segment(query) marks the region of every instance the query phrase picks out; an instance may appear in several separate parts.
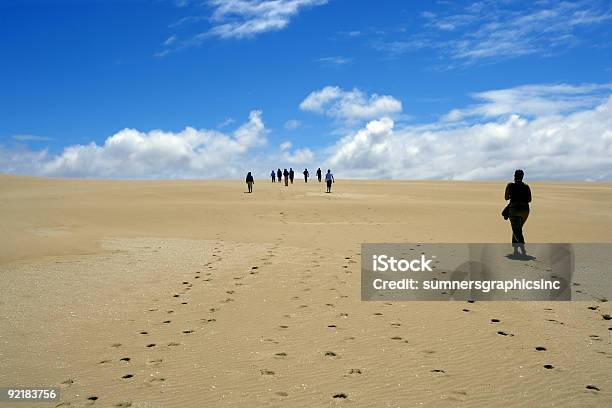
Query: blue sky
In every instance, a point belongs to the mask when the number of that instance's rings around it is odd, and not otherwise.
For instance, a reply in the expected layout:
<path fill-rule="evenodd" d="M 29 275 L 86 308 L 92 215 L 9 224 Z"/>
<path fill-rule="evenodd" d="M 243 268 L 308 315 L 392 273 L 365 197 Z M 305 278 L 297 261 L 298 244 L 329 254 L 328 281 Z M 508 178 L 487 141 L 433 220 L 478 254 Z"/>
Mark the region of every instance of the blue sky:
<path fill-rule="evenodd" d="M 0 51 L 0 171 L 11 173 L 87 177 L 140 178 L 175 177 L 239 177 L 249 168 L 262 176 L 268 168 L 334 166 L 336 172 L 351 177 L 477 179 L 502 177 L 515 166 L 528 167 L 537 178 L 600 180 L 612 178 L 612 164 L 606 157 L 612 127 L 606 113 L 610 106 L 612 75 L 612 5 L 609 1 L 469 2 L 429 2 L 334 0 L 184 0 L 82 1 L 1 0 Z M 537 151 L 553 144 L 578 147 L 574 150 L 561 148 L 527 160 L 512 140 L 515 134 Z M 600 154 L 589 167 L 579 163 L 595 152 Z M 545 133 L 557 134 L 557 140 L 540 140 Z M 427 153 L 430 165 L 415 164 Z M 467 143 L 479 155 L 464 152 Z M 509 159 L 500 165 L 496 154 Z M 579 136 L 567 129 L 584 129 Z"/>

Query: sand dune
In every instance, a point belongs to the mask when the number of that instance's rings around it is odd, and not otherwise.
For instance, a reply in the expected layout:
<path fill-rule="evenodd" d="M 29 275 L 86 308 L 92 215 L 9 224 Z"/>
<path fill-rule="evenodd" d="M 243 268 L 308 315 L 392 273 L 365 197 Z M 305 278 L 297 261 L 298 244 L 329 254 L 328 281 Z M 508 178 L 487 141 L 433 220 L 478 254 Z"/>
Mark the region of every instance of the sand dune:
<path fill-rule="evenodd" d="M 356 407 L 467 406 L 611 406 L 612 398 L 611 306 L 595 296 L 587 283 L 577 302 L 361 302 L 360 297 L 360 243 L 365 242 L 507 242 L 511 233 L 501 216 L 504 182 L 337 181 L 333 194 L 325 194 L 323 184 L 297 182 L 288 188 L 257 179 L 254 194 L 245 194 L 246 186 L 239 181 L 115 181 L 63 180 L 0 176 L 1 243 L 0 248 L 0 384 L 8 386 L 56 386 L 62 388 L 59 406 L 148 407 L 352 406 Z M 526 227 L 526 239 L 532 242 L 612 242 L 612 184 L 530 183 L 534 194 L 533 210 Z"/>

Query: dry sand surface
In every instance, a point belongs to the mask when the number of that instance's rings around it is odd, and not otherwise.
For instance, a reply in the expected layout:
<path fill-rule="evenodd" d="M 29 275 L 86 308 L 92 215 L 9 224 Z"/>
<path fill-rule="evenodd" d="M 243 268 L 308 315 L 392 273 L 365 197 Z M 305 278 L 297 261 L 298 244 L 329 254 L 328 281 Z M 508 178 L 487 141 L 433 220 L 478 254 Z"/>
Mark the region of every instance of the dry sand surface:
<path fill-rule="evenodd" d="M 11 406 L 116 407 L 327 407 L 499 406 L 512 407 L 612 407 L 612 325 L 610 304 L 583 290 L 580 302 L 360 302 L 360 244 L 364 242 L 507 242 L 511 231 L 499 214 L 503 206 L 504 182 L 455 182 L 337 181 L 332 194 L 325 194 L 323 183 L 296 181 L 290 188 L 257 179 L 254 194 L 245 194 L 246 185 L 238 181 L 112 181 L 66 180 L 0 176 L 0 386 L 61 387 L 60 403 L 15 404 Z M 526 240 L 533 242 L 612 242 L 612 184 L 563 183 L 530 183 L 534 194 L 532 213 L 526 227 Z"/>

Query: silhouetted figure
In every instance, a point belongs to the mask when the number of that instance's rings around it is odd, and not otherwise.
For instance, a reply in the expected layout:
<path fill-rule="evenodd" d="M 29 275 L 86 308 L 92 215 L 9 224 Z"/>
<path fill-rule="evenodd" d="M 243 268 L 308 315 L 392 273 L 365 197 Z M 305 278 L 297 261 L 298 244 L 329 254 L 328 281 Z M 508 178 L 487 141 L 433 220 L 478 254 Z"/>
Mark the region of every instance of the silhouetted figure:
<path fill-rule="evenodd" d="M 292 168 L 290 168 L 289 173 L 289 177 L 291 184 L 293 184 L 294 178 L 295 173 L 294 172 Z"/>
<path fill-rule="evenodd" d="M 308 181 L 309 173 L 307 169 L 305 169 L 303 173 L 305 182 L 306 184 Z"/>
<path fill-rule="evenodd" d="M 271 176 L 272 183 L 275 183 L 276 181 L 276 172 L 273 170 L 272 169 Z"/>
<path fill-rule="evenodd" d="M 522 229 L 528 218 L 530 210 L 529 204 L 532 199 L 531 192 L 529 186 L 523 182 L 524 172 L 520 169 L 515 171 L 514 176 L 514 182 L 507 185 L 505 191 L 505 199 L 509 200 L 508 211 L 508 217 L 510 221 L 512 229 L 512 242 L 514 250 L 514 255 L 518 255 L 520 250 L 522 255 L 526 255 L 525 242 Z"/>
<path fill-rule="evenodd" d="M 334 177 L 329 168 L 325 176 L 326 183 L 327 189 L 326 193 L 331 193 L 332 182 L 333 183 L 335 183 Z"/>
<path fill-rule="evenodd" d="M 277 170 L 277 178 L 279 183 L 281 183 L 282 177 L 282 173 L 279 167 Z"/>
<path fill-rule="evenodd" d="M 318 168 L 316 172 L 317 177 L 319 182 L 323 181 L 322 180 L 322 172 L 320 168 Z"/>
<path fill-rule="evenodd" d="M 251 193 L 252 193 L 254 181 L 254 179 L 250 171 L 247 175 L 246 177 L 246 181 L 248 188 L 248 192 Z"/>
<path fill-rule="evenodd" d="M 289 173 L 287 169 L 285 168 L 283 172 L 285 186 L 288 186 L 289 177 Z"/>

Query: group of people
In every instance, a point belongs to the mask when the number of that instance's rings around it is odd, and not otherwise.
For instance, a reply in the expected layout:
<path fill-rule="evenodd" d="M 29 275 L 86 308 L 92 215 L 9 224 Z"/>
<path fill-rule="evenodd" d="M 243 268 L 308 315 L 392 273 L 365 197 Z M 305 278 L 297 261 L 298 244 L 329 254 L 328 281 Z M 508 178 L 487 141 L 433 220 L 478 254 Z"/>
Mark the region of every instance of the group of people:
<path fill-rule="evenodd" d="M 531 191 L 529 186 L 523 182 L 524 174 L 523 170 L 519 169 L 514 172 L 514 182 L 510 183 L 506 186 L 504 197 L 509 202 L 502 214 L 505 219 L 509 219 L 512 230 L 512 242 L 514 250 L 514 255 L 526 255 L 525 242 L 523 231 L 523 227 L 527 220 L 530 210 L 529 204 L 532 199 Z M 279 184 L 283 178 L 286 186 L 293 183 L 295 174 L 292 168 L 281 171 L 279 167 L 276 171 L 272 171 L 270 175 L 273 183 L 278 179 Z M 335 180 L 331 170 L 328 169 L 325 177 L 327 193 L 331 193 L 331 187 Z M 245 178 L 250 194 L 253 190 L 254 179 L 250 171 Z M 316 174 L 319 182 L 322 182 L 322 171 L 318 167 Z M 304 169 L 303 174 L 305 183 L 307 183 L 309 175 L 308 169 Z"/>
<path fill-rule="evenodd" d="M 293 184 L 295 176 L 295 172 L 291 167 L 288 171 L 285 167 L 283 172 L 279 167 L 276 172 L 273 169 L 270 175 L 273 184 L 278 180 L 279 184 L 283 180 L 286 187 L 289 183 Z M 328 169 L 325 178 L 327 190 L 326 193 L 331 193 L 332 183 L 336 183 L 334 177 L 330 169 Z M 246 179 L 246 183 L 248 188 L 248 192 L 252 193 L 253 189 L 254 179 L 251 172 L 248 172 Z M 308 183 L 308 179 L 310 174 L 307 168 L 303 170 L 304 183 Z M 322 172 L 319 167 L 316 172 L 317 178 L 320 183 L 322 180 Z"/>

